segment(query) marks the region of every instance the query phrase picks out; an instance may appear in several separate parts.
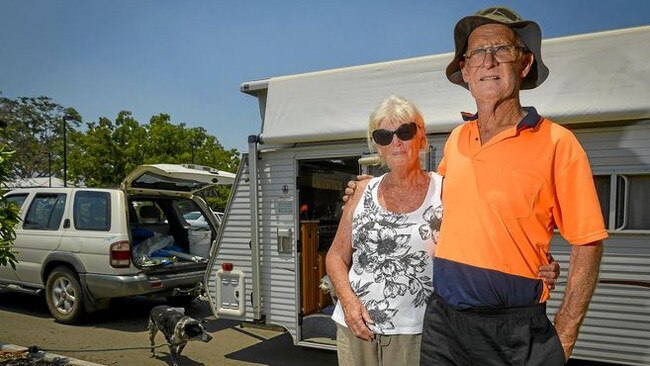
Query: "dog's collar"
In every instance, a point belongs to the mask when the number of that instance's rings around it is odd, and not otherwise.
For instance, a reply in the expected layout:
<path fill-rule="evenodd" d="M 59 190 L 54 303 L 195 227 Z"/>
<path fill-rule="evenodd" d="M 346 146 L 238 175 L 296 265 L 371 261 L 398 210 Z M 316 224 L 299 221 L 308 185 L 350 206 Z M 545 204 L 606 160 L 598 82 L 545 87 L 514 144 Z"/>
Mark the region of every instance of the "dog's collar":
<path fill-rule="evenodd" d="M 174 331 L 174 335 L 182 334 L 183 330 L 183 329 L 188 322 L 187 321 L 184 317 L 179 320 L 175 327 Z M 177 337 L 173 337 L 177 342 L 174 343 L 174 345 L 182 344 L 187 342 L 187 340 L 185 339 L 177 339 Z"/>

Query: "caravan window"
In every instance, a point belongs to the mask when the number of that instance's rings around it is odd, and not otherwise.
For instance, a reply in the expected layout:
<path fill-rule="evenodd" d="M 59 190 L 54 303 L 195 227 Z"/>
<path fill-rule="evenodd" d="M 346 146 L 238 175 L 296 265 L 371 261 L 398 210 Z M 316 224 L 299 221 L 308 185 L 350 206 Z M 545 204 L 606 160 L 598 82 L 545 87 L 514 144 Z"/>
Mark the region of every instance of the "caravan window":
<path fill-rule="evenodd" d="M 617 230 L 650 230 L 650 209 L 647 203 L 650 202 L 650 175 L 619 175 L 618 180 L 617 189 L 619 190 L 617 200 L 622 203 L 617 204 L 617 209 L 621 214 L 617 213 Z"/>
<path fill-rule="evenodd" d="M 650 174 L 614 174 L 612 175 L 599 175 L 594 177 L 594 179 L 599 198 L 605 224 L 609 231 L 646 231 L 650 230 L 650 208 L 647 204 L 650 200 Z"/>

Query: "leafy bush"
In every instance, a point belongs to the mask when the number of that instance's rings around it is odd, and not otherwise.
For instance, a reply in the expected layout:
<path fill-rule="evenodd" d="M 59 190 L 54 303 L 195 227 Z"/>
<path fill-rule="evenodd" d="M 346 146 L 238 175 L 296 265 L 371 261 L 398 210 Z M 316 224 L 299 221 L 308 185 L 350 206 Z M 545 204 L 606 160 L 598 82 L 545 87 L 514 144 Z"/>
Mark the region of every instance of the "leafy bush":
<path fill-rule="evenodd" d="M 19 221 L 19 209 L 15 204 L 7 202 L 4 197 L 0 196 L 0 266 L 4 266 L 11 265 L 15 270 L 16 257 L 16 253 L 12 248 L 15 237 L 15 226 Z M 6 182 L 9 176 L 10 166 L 7 161 L 13 153 L 6 151 L 4 146 L 0 146 L 0 184 Z"/>

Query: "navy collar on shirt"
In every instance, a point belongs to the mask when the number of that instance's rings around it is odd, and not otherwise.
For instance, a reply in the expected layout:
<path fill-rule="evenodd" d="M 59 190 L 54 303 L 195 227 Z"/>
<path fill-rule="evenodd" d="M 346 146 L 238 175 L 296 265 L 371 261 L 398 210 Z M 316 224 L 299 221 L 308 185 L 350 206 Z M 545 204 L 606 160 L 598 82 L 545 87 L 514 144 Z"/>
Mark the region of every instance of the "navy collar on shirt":
<path fill-rule="evenodd" d="M 532 128 L 536 127 L 538 123 L 542 120 L 541 116 L 539 115 L 534 107 L 522 107 L 527 113 L 521 121 L 517 125 L 517 129 Z M 470 121 L 478 119 L 478 113 L 472 114 L 465 112 L 461 112 L 462 117 L 464 121 Z"/>

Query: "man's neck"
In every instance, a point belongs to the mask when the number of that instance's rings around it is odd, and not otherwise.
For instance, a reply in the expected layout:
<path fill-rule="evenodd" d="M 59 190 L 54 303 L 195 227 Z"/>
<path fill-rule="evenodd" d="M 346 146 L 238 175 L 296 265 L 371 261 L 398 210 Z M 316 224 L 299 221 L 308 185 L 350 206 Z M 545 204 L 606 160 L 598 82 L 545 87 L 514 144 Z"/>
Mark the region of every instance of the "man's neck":
<path fill-rule="evenodd" d="M 477 110 L 481 125 L 482 123 L 485 127 L 492 126 L 510 126 L 517 125 L 525 115 L 525 112 L 522 108 L 518 99 L 507 99 L 509 100 L 498 102 L 487 102 L 477 101 Z"/>
<path fill-rule="evenodd" d="M 526 113 L 522 108 L 518 99 L 509 99 L 498 103 L 494 103 L 477 101 L 479 131 L 481 135 L 481 143 L 484 144 L 489 141 L 492 137 L 509 128 L 515 126 L 522 120 Z"/>

